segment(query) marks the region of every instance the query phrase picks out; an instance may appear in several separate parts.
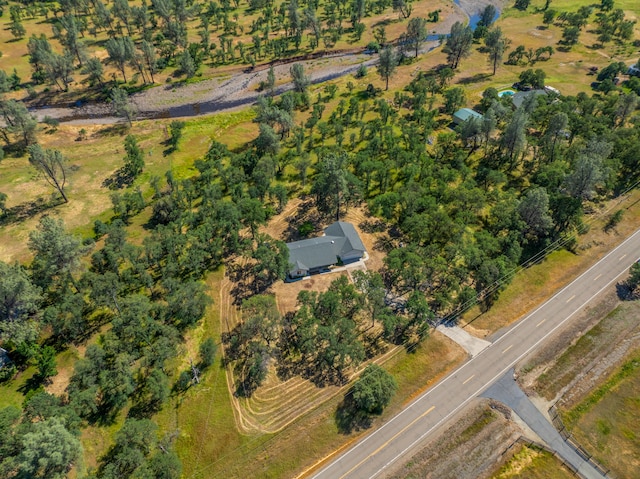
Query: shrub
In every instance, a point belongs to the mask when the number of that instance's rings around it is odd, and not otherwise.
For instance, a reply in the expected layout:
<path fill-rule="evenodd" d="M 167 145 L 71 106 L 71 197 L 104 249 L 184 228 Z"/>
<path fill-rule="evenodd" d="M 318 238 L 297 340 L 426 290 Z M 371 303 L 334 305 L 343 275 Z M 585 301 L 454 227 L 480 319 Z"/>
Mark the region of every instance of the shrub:
<path fill-rule="evenodd" d="M 378 53 L 381 47 L 379 43 L 375 41 L 371 41 L 366 45 L 365 50 L 369 53 Z"/>

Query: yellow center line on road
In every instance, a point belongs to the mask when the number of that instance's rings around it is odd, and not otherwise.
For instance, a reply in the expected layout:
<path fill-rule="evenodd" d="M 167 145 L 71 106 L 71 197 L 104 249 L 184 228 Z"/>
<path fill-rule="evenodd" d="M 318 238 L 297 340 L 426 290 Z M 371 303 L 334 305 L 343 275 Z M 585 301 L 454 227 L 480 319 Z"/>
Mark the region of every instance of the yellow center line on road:
<path fill-rule="evenodd" d="M 513 346 L 513 344 L 511 345 L 502 351 L 502 355 L 503 354 L 510 350 Z"/>
<path fill-rule="evenodd" d="M 546 320 L 546 318 L 542 320 L 535 326 L 538 327 L 543 324 Z"/>
<path fill-rule="evenodd" d="M 598 280 L 602 275 L 603 274 L 599 274 L 592 280 L 594 281 Z"/>
<path fill-rule="evenodd" d="M 570 297 L 566 302 L 568 303 L 573 300 L 576 296 L 577 295 L 574 295 Z"/>
<path fill-rule="evenodd" d="M 462 383 L 462 384 L 466 384 L 468 382 L 474 377 L 475 377 L 475 374 L 471 376 Z"/>
<path fill-rule="evenodd" d="M 358 468 L 370 458 L 374 456 L 383 449 L 391 442 L 406 431 L 406 430 L 412 426 L 418 421 L 427 415 L 435 409 L 435 406 L 431 406 L 430 408 L 421 415 L 415 419 L 383 444 L 377 449 L 356 465 L 340 477 L 340 479 L 344 479 L 346 477 L 352 472 Z"/>
<path fill-rule="evenodd" d="M 626 257 L 628 255 L 624 254 L 619 258 L 619 262 L 620 261 Z"/>

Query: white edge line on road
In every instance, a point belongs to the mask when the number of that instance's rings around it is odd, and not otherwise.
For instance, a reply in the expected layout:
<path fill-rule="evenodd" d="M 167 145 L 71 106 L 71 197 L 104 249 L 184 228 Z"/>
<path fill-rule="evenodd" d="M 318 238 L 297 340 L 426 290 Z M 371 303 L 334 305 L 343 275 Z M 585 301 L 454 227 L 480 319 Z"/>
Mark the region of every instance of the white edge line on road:
<path fill-rule="evenodd" d="M 624 241 L 604 256 L 574 280 L 556 293 L 550 298 L 524 317 L 519 319 L 512 328 L 490 345 L 489 347 L 500 342 L 515 331 L 530 317 L 535 314 L 547 304 L 573 285 L 579 281 L 604 260 L 615 253 L 633 239 L 636 235 L 640 234 L 640 228 Z M 437 384 L 412 401 L 408 406 L 382 426 L 368 435 L 336 459 L 344 458 L 355 451 L 373 437 L 378 434 L 404 414 L 427 395 L 438 388 L 456 374 L 460 372 L 473 361 L 468 361 L 452 372 Z M 335 463 L 334 461 L 323 468 L 310 479 L 314 479 L 326 469 Z M 475 357 L 482 355 L 487 348 L 486 348 Z M 383 469 L 376 474 L 372 478 L 378 475 Z M 616 277 L 612 282 L 620 276 L 620 273 Z M 463 405 L 471 399 L 470 397 Z M 604 289 L 609 286 L 610 282 Z M 419 440 L 422 440 L 423 435 Z M 601 289 L 597 294 L 602 291 Z"/>
<path fill-rule="evenodd" d="M 456 413 L 469 402 L 476 397 L 519 361 L 526 356 L 542 342 L 548 338 L 553 333 L 567 322 L 572 316 L 578 312 L 595 297 L 610 286 L 613 283 L 624 273 L 624 271 L 615 277 L 577 308 L 558 324 L 523 353 L 515 359 L 506 367 L 484 385 L 479 388 L 473 395 L 468 398 L 455 409 L 444 417 L 396 456 L 368 479 L 373 479 L 376 477 L 399 458 L 405 454 L 435 429 L 441 425 Z"/>

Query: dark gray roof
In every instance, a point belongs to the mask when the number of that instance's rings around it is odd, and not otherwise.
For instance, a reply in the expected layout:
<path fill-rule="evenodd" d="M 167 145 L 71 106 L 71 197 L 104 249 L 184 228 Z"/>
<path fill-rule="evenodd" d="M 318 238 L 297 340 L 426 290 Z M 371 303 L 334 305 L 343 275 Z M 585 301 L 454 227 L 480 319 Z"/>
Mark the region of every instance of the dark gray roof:
<path fill-rule="evenodd" d="M 313 238 L 294 242 L 287 244 L 289 251 L 289 262 L 294 265 L 297 269 L 304 269 L 306 270 L 329 265 L 335 264 L 337 261 L 338 252 L 342 247 L 346 239 L 342 238 L 330 236 L 322 236 L 324 237 Z"/>
<path fill-rule="evenodd" d="M 325 236 L 297 241 L 287 244 L 289 251 L 289 263 L 293 265 L 292 270 L 308 270 L 332 265 L 338 263 L 338 257 L 354 250 L 364 252 L 365 248 L 356 230 L 350 223 L 340 222 L 336 222 L 329 226 L 325 230 Z"/>
<path fill-rule="evenodd" d="M 525 99 L 531 96 L 546 95 L 549 93 L 543 89 L 535 89 L 537 90 L 523 91 L 519 91 L 512 96 L 512 102 L 516 109 L 518 108 L 524 103 Z"/>
<path fill-rule="evenodd" d="M 328 236 L 332 236 L 343 237 L 347 239 L 347 243 L 343 246 L 346 248 L 339 253 L 344 254 L 350 251 L 355 250 L 365 251 L 365 247 L 353 225 L 349 223 L 339 221 L 332 224 L 325 229 L 325 234 Z"/>
<path fill-rule="evenodd" d="M 12 362 L 8 355 L 7 351 L 2 348 L 0 348 L 0 368 L 4 367 L 4 366 L 9 364 Z"/>

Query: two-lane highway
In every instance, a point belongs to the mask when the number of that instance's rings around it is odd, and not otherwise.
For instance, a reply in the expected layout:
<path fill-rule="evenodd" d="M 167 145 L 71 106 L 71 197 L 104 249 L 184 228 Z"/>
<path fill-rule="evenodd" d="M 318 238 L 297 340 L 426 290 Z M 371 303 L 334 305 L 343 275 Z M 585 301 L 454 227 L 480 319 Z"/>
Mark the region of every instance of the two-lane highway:
<path fill-rule="evenodd" d="M 391 464 L 414 452 L 419 444 L 520 360 L 530 353 L 565 324 L 590 301 L 619 278 L 640 256 L 640 229 L 629 238 L 542 305 L 522 319 L 484 351 L 464 364 L 418 398 L 401 412 L 375 431 L 365 437 L 314 475 L 312 479 L 359 479 L 380 477 Z"/>

